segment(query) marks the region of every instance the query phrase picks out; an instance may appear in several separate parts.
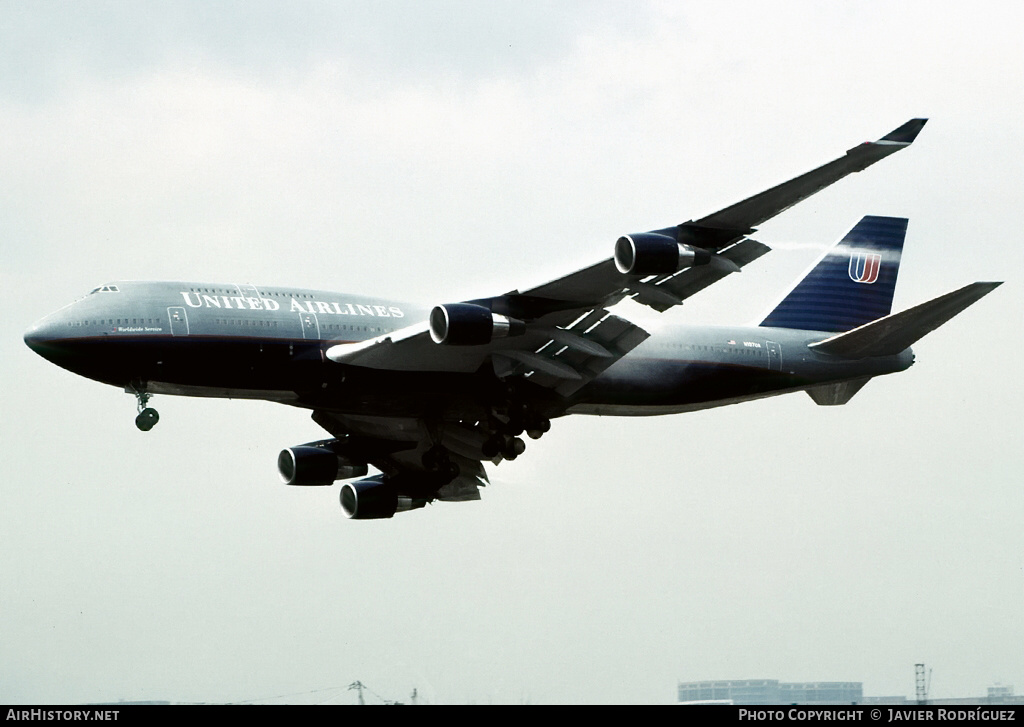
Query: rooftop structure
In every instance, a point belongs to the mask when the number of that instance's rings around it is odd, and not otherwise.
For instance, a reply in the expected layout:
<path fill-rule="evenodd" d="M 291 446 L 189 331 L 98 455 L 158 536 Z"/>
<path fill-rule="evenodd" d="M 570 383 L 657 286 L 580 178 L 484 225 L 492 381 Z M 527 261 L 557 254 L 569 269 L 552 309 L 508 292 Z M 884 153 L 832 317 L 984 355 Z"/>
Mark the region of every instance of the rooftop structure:
<path fill-rule="evenodd" d="M 793 683 L 762 679 L 758 680 L 727 680 L 678 683 L 678 702 L 683 703 L 727 702 L 739 705 L 831 704 L 857 704 L 863 702 L 863 684 L 859 682 L 799 682 Z"/>

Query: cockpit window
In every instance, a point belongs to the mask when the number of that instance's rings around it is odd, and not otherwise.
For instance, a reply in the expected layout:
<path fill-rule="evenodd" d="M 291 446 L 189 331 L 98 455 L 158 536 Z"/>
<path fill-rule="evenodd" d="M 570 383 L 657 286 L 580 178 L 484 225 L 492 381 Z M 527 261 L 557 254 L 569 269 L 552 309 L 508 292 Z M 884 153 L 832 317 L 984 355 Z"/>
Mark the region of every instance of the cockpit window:
<path fill-rule="evenodd" d="M 111 292 L 116 293 L 120 291 L 117 286 L 112 284 L 108 284 L 96 288 L 90 291 L 90 295 L 100 292 Z"/>

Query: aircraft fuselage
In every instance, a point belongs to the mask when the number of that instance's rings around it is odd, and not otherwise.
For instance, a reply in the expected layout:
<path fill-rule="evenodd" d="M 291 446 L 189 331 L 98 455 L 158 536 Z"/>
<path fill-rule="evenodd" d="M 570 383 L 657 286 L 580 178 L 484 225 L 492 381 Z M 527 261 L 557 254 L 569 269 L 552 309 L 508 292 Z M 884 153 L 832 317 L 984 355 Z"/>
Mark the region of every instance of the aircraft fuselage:
<path fill-rule="evenodd" d="M 501 383 L 486 369 L 473 374 L 379 370 L 335 363 L 324 357 L 330 345 L 365 341 L 427 319 L 428 308 L 393 301 L 324 291 L 215 284 L 121 282 L 102 287 L 40 321 L 24 337 L 29 346 L 46 358 L 75 373 L 124 389 L 160 394 L 266 399 L 306 408 L 381 415 L 435 416 L 454 420 L 486 416 L 482 403 L 501 396 Z M 569 398 L 556 397 L 540 387 L 522 393 L 549 417 L 570 413 L 613 415 L 652 415 L 689 411 L 783 393 L 823 383 L 906 370 L 914 360 L 909 350 L 898 355 L 851 361 L 816 352 L 806 345 L 827 337 L 827 333 L 773 328 L 666 326 Z"/>

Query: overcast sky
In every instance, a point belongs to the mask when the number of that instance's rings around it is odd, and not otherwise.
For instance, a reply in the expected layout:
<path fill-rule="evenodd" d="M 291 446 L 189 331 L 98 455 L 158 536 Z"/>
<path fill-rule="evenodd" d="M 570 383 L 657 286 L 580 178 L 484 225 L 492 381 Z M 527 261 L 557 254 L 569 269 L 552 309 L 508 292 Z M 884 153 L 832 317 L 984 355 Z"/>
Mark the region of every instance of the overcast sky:
<path fill-rule="evenodd" d="M 1024 6 L 1014 3 L 768 2 L 15 2 L 0 0 L 0 276 L 7 304 L 0 325 L 0 702 L 79 702 L 111 700 L 355 702 L 346 685 L 359 679 L 384 698 L 433 702 L 673 702 L 677 680 L 772 678 L 791 681 L 863 681 L 866 695 L 913 695 L 915 661 L 931 667 L 933 697 L 976 696 L 998 681 L 1024 691 L 1024 512 L 1021 361 L 1024 153 Z M 520 459 L 496 468 L 480 503 L 444 503 L 382 521 L 346 521 L 333 488 L 284 488 L 274 469 L 279 449 L 323 437 L 306 412 L 268 403 L 154 397 L 161 423 L 149 434 L 135 430 L 133 397 L 61 370 L 30 352 L 20 337 L 33 322 L 103 282 L 122 279 L 196 280 L 315 287 L 438 304 L 535 284 L 607 257 L 617 236 L 703 216 L 875 139 L 916 115 L 931 119 L 914 146 L 784 213 L 755 235 L 775 251 L 664 317 L 683 322 L 744 323 L 755 319 L 815 257 L 866 213 L 911 218 L 894 308 L 905 308 L 979 279 L 1008 283 L 916 346 L 917 364 L 907 372 L 874 380 L 845 407 L 821 408 L 801 394 L 688 415 L 642 419 L 564 418 Z"/>

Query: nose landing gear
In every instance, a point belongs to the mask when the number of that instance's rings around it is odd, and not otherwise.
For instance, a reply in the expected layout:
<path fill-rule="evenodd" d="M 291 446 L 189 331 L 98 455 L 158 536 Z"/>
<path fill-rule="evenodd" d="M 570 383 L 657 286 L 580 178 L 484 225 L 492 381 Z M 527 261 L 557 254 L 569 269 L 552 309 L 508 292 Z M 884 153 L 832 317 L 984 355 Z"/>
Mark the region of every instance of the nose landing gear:
<path fill-rule="evenodd" d="M 154 409 L 146 407 L 148 408 L 143 408 L 137 416 L 135 422 L 137 427 L 142 431 L 149 431 L 159 420 L 159 413 Z"/>
<path fill-rule="evenodd" d="M 149 400 L 152 395 L 139 388 L 133 388 L 129 391 L 136 396 L 138 404 L 138 414 L 135 420 L 136 425 L 140 431 L 149 431 L 156 425 L 159 420 L 159 415 L 156 410 L 147 406 Z"/>

